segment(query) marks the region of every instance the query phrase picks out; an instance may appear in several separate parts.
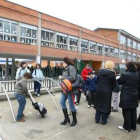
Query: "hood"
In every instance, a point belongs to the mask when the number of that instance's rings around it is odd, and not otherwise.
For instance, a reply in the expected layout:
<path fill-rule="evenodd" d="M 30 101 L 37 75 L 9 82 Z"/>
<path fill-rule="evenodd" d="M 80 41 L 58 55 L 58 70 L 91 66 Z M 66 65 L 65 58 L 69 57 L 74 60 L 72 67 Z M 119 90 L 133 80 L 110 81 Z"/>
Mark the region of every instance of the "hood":
<path fill-rule="evenodd" d="M 108 76 L 114 74 L 114 71 L 112 71 L 108 69 L 100 69 L 100 71 L 101 75 L 106 76 Z"/>
<path fill-rule="evenodd" d="M 26 79 L 24 77 L 20 77 L 16 80 L 18 81 L 22 79 Z"/>

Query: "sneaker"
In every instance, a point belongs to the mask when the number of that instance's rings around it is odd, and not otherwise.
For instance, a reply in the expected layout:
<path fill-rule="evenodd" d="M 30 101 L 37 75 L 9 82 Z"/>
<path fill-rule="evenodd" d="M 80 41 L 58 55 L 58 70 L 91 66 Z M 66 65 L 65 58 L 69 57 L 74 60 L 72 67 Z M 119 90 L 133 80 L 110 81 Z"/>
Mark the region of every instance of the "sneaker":
<path fill-rule="evenodd" d="M 88 105 L 87 108 L 90 108 L 92 106 Z"/>
<path fill-rule="evenodd" d="M 118 126 L 118 130 L 119 129 L 123 131 L 129 132 L 129 131 L 124 129 L 123 126 Z"/>
<path fill-rule="evenodd" d="M 93 103 L 91 106 L 94 107 Z"/>
<path fill-rule="evenodd" d="M 68 115 L 71 115 L 71 111 L 68 111 Z"/>
<path fill-rule="evenodd" d="M 25 122 L 25 120 L 23 119 L 19 119 L 21 120 L 17 120 L 17 122 Z"/>
<path fill-rule="evenodd" d="M 112 109 L 111 112 L 118 112 L 118 110 L 116 110 Z"/>
<path fill-rule="evenodd" d="M 33 92 L 36 94 L 37 96 L 37 92 Z"/>
<path fill-rule="evenodd" d="M 40 95 L 41 94 L 37 94 L 38 98 Z"/>
<path fill-rule="evenodd" d="M 84 97 L 85 98 L 86 98 L 85 94 Z"/>
<path fill-rule="evenodd" d="M 76 103 L 76 105 L 79 105 L 79 103 Z"/>

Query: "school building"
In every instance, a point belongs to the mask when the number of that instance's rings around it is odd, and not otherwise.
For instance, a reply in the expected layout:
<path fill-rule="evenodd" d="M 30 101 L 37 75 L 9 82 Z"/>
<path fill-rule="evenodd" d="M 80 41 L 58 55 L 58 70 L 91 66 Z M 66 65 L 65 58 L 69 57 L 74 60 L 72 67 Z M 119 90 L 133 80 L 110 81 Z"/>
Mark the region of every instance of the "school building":
<path fill-rule="evenodd" d="M 107 60 L 112 60 L 117 66 L 124 67 L 125 63 L 129 61 L 140 61 L 140 39 L 121 29 L 98 28 L 93 31 L 85 28 L 51 16 L 14 3 L 3 0 L 0 0 L 0 57 L 7 58 L 12 58 L 12 63 L 14 64 L 15 59 L 32 59 L 40 63 L 41 60 L 56 61 L 61 62 L 65 56 L 69 57 L 73 59 L 77 58 L 78 61 L 82 60 L 86 62 L 92 59 L 92 66 L 99 68 Z"/>

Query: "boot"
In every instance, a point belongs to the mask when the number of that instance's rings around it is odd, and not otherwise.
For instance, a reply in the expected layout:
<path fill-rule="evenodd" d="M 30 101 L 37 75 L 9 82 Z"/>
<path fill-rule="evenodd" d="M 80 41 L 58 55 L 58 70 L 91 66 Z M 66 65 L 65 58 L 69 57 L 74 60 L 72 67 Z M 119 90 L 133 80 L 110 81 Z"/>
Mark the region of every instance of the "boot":
<path fill-rule="evenodd" d="M 67 109 L 63 109 L 64 117 L 64 121 L 59 124 L 64 125 L 66 125 L 68 122 L 70 125 L 70 118 L 69 120 Z"/>
<path fill-rule="evenodd" d="M 77 123 L 76 115 L 76 111 L 74 112 L 72 112 L 73 120 L 73 121 L 70 126 L 75 126 Z"/>

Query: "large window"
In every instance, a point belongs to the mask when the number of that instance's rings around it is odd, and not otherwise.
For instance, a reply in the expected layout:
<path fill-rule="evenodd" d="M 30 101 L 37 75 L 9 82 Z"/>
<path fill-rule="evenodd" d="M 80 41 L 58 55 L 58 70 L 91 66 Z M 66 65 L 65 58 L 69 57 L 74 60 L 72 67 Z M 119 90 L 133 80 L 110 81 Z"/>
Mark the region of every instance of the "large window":
<path fill-rule="evenodd" d="M 135 53 L 133 53 L 133 61 L 137 61 L 137 54 Z"/>
<path fill-rule="evenodd" d="M 69 47 L 70 45 L 70 50 L 74 51 L 78 51 L 78 38 L 70 36 L 70 40 L 69 45 L 70 43 Z"/>
<path fill-rule="evenodd" d="M 133 48 L 137 49 L 137 42 L 135 41 L 133 41 Z"/>
<path fill-rule="evenodd" d="M 128 60 L 132 60 L 132 53 L 131 52 L 127 52 L 127 58 Z"/>
<path fill-rule="evenodd" d="M 138 50 L 140 50 L 140 43 L 138 43 Z"/>
<path fill-rule="evenodd" d="M 88 51 L 88 41 L 86 40 L 82 40 L 81 43 L 81 52 L 87 53 Z"/>
<path fill-rule="evenodd" d="M 119 57 L 119 49 L 115 48 L 115 57 Z"/>
<path fill-rule="evenodd" d="M 95 54 L 96 54 L 96 43 L 94 42 L 90 42 L 90 53 Z"/>
<path fill-rule="evenodd" d="M 132 41 L 129 37 L 127 40 L 127 46 L 132 47 Z"/>
<path fill-rule="evenodd" d="M 126 45 L 126 37 L 122 35 L 121 34 L 120 43 Z"/>
<path fill-rule="evenodd" d="M 54 47 L 54 32 L 50 30 L 44 29 L 42 29 L 41 32 L 41 46 Z"/>
<path fill-rule="evenodd" d="M 0 18 L 0 25 L 1 23 L 0 32 L 0 40 L 10 41 L 15 42 L 17 42 L 17 22 L 12 21 Z"/>
<path fill-rule="evenodd" d="M 123 50 L 121 50 L 120 53 L 120 58 L 125 59 L 126 59 L 126 52 Z"/>
<path fill-rule="evenodd" d="M 57 48 L 62 49 L 67 49 L 67 35 L 63 34 L 57 34 Z"/>
<path fill-rule="evenodd" d="M 102 55 L 103 55 L 103 45 L 98 43 L 97 46 L 97 54 Z"/>
<path fill-rule="evenodd" d="M 37 27 L 25 24 L 21 24 L 20 38 L 20 42 L 22 43 L 36 45 L 37 43 Z"/>
<path fill-rule="evenodd" d="M 109 46 L 105 46 L 104 51 L 104 52 L 106 56 L 110 56 L 109 50 Z"/>

